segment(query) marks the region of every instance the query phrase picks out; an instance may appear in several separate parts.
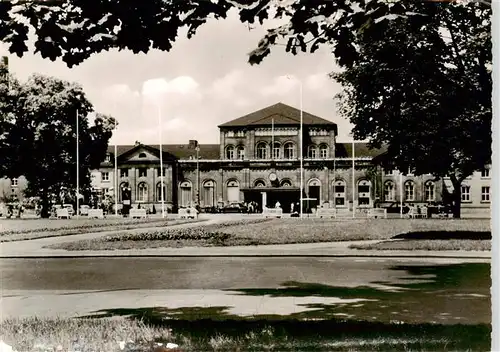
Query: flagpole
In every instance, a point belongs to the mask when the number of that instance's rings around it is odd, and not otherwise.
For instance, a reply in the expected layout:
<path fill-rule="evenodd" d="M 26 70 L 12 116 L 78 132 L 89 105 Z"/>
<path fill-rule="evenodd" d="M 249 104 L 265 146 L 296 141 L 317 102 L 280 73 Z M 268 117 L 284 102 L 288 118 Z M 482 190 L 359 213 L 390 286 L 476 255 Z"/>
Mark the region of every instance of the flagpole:
<path fill-rule="evenodd" d="M 271 159 L 274 160 L 274 118 L 272 118 L 272 137 L 271 154 Z"/>
<path fill-rule="evenodd" d="M 162 129 L 161 112 L 161 108 L 158 102 L 158 118 L 159 128 L 160 158 L 160 163 L 161 189 L 161 200 L 162 214 L 162 218 L 165 218 L 164 195 L 165 191 L 164 184 L 164 176 L 163 159 L 162 138 Z"/>
<path fill-rule="evenodd" d="M 303 90 L 302 83 L 299 79 L 300 89 L 300 218 L 303 218 L 303 193 L 304 181 L 303 158 Z"/>
<path fill-rule="evenodd" d="M 114 154 L 115 178 L 114 176 L 115 182 L 115 215 L 117 218 L 118 214 L 118 194 L 119 196 L 118 189 L 118 177 L 117 158 L 117 145 L 116 141 L 115 139 L 114 147 Z M 116 120 L 115 121 L 115 129 L 114 127 L 115 133 L 115 138 L 116 140 L 116 133 L 117 129 Z"/>
<path fill-rule="evenodd" d="M 400 218 L 403 218 L 403 176 L 401 172 L 400 173 Z"/>
<path fill-rule="evenodd" d="M 78 220 L 79 218 L 79 112 L 77 108 L 76 115 L 76 181 L 77 185 L 76 186 L 77 190 L 76 191 L 76 216 Z"/>
<path fill-rule="evenodd" d="M 333 188 L 333 197 L 334 207 L 335 217 L 336 215 L 336 160 L 335 156 L 336 152 L 336 147 L 334 143 L 333 165 L 333 181 L 334 179 Z"/>
<path fill-rule="evenodd" d="M 355 187 L 355 142 L 353 137 L 352 144 L 352 194 L 353 208 L 352 206 L 353 212 L 352 217 L 355 218 L 355 209 L 356 211 L 355 202 L 355 192 L 356 194 Z"/>

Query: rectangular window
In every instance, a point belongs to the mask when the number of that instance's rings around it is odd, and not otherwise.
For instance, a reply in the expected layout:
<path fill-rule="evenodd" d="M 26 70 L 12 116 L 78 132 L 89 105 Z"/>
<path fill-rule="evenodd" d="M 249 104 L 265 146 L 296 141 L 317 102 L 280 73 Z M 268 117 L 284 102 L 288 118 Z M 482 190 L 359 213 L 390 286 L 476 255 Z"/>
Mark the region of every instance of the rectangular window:
<path fill-rule="evenodd" d="M 102 193 L 105 195 L 109 193 L 109 188 L 102 188 Z"/>
<path fill-rule="evenodd" d="M 490 178 L 490 170 L 488 169 L 483 169 L 481 172 L 481 177 L 484 178 Z"/>
<path fill-rule="evenodd" d="M 109 172 L 102 172 L 101 175 L 101 180 L 104 182 L 109 182 Z"/>
<path fill-rule="evenodd" d="M 12 178 L 11 183 L 13 187 L 17 187 L 18 185 L 18 178 Z"/>
<path fill-rule="evenodd" d="M 139 171 L 139 177 L 147 177 L 147 169 L 145 168 L 140 168 Z"/>
<path fill-rule="evenodd" d="M 120 176 L 123 177 L 128 177 L 128 169 L 124 168 L 122 169 L 120 169 Z"/>
<path fill-rule="evenodd" d="M 390 176 L 394 175 L 394 169 L 390 168 L 386 168 L 388 169 L 384 169 L 384 174 L 388 176 Z"/>
<path fill-rule="evenodd" d="M 106 153 L 105 162 L 111 162 L 111 156 L 109 153 L 107 155 Z"/>
<path fill-rule="evenodd" d="M 484 202 L 489 202 L 490 200 L 490 187 L 488 186 L 483 186 L 481 189 L 481 200 Z"/>
<path fill-rule="evenodd" d="M 157 168 L 156 171 L 157 169 L 157 176 L 160 177 L 161 177 L 161 168 Z M 167 169 L 165 168 L 163 168 L 163 176 L 165 177 L 167 173 Z"/>
<path fill-rule="evenodd" d="M 345 186 L 341 185 L 335 185 L 335 191 L 333 192 L 340 193 L 344 193 L 345 191 Z"/>
<path fill-rule="evenodd" d="M 345 204 L 345 198 L 343 197 L 336 197 L 335 200 L 336 206 L 344 206 Z"/>
<path fill-rule="evenodd" d="M 470 201 L 470 186 L 464 185 L 462 185 L 461 188 L 461 201 L 466 202 Z"/>
<path fill-rule="evenodd" d="M 369 193 L 370 191 L 370 186 L 368 185 L 359 185 L 358 188 L 358 192 L 361 193 Z"/>

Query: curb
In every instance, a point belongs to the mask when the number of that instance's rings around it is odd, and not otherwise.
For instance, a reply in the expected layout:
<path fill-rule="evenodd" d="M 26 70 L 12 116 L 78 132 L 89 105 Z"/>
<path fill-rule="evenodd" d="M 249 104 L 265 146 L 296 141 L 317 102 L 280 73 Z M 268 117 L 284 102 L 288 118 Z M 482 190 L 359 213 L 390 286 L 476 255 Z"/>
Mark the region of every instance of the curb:
<path fill-rule="evenodd" d="M 48 256 L 24 255 L 0 256 L 0 259 L 56 259 L 103 258 L 264 258 L 338 258 L 401 258 L 424 259 L 428 258 L 439 259 L 462 259 L 485 260 L 491 260 L 491 257 L 465 256 L 421 255 L 403 255 L 397 254 L 393 255 L 359 254 L 316 254 L 312 255 L 304 254 L 221 254 L 132 254 L 128 255 L 124 254 L 116 254 L 104 255 L 90 254 L 88 255 L 46 255 Z"/>

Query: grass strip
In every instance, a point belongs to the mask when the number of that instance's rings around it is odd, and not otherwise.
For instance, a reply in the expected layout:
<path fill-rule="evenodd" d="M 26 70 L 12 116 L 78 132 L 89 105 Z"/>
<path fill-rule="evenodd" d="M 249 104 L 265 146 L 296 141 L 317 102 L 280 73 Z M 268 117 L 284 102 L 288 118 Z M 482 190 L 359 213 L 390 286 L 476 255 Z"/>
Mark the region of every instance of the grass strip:
<path fill-rule="evenodd" d="M 131 319 L 62 319 L 52 319 L 30 318 L 4 320 L 0 325 L 0 338 L 19 351 L 30 351 L 35 352 L 59 350 L 64 351 L 119 351 L 119 341 L 130 341 L 134 348 L 127 351 L 154 351 L 153 342 L 170 342 L 178 344 L 180 351 L 426 351 L 483 351 L 490 350 L 490 339 L 491 327 L 485 324 L 471 325 L 459 325 L 380 323 L 357 321 L 344 321 L 328 320 L 318 321 L 276 320 L 234 320 L 216 321 L 208 319 L 189 321 L 172 319 L 153 322 L 147 317 L 141 320 Z"/>
<path fill-rule="evenodd" d="M 348 247 L 352 249 L 363 250 L 404 250 L 411 251 L 416 250 L 439 251 L 491 251 L 491 240 L 398 240 L 396 241 L 384 241 L 376 243 L 364 244 L 353 244 Z"/>

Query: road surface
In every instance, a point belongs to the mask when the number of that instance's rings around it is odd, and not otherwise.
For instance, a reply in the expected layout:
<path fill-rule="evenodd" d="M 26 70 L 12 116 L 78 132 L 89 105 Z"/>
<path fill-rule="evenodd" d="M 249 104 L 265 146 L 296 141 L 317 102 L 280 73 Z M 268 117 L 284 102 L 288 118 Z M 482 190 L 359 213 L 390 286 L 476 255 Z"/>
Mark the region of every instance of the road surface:
<path fill-rule="evenodd" d="M 361 317 L 366 319 L 464 323 L 490 322 L 489 260 L 468 260 L 467 264 L 455 259 L 329 258 L 272 257 L 268 258 L 76 258 L 0 259 L 0 270 L 2 277 L 2 318 L 26 316 L 80 316 L 102 310 L 122 308 L 166 307 L 170 309 L 197 307 L 225 307 L 227 313 L 240 315 L 271 314 L 287 315 L 315 311 L 318 315 L 339 308 L 335 314 Z M 297 288 L 283 290 L 291 281 Z M 316 284 L 312 288 L 306 284 Z"/>

